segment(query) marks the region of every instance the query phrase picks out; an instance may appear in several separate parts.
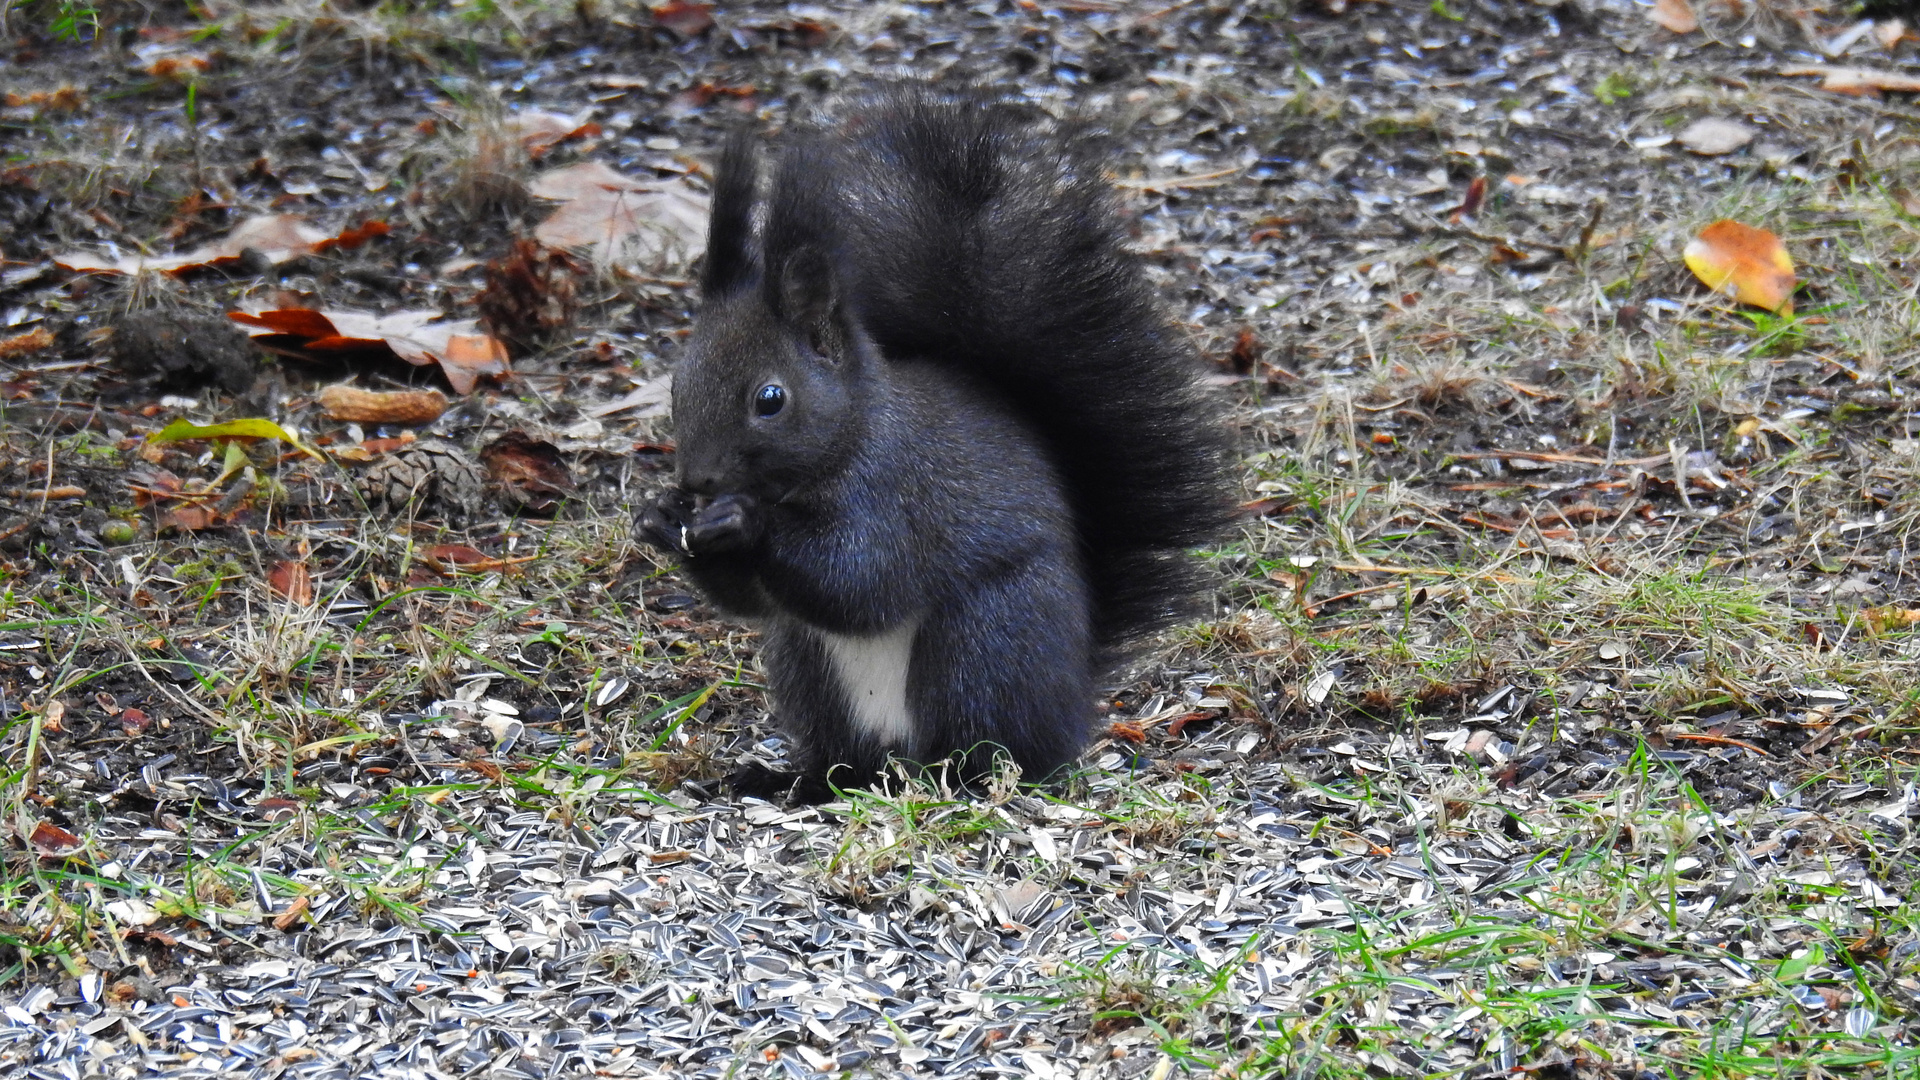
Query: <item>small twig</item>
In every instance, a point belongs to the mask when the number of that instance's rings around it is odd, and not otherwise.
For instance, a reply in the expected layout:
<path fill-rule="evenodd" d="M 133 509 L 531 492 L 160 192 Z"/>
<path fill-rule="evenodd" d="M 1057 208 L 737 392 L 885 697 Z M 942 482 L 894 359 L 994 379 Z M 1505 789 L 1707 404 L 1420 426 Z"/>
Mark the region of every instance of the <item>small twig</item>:
<path fill-rule="evenodd" d="M 1332 568 L 1338 571 L 1352 573 L 1380 573 L 1457 578 L 1467 580 L 1485 580 L 1503 584 L 1510 584 L 1523 580 L 1514 576 L 1486 571 L 1463 573 L 1450 569 L 1346 564 L 1334 564 Z"/>
<path fill-rule="evenodd" d="M 1320 601 L 1304 605 L 1310 618 L 1316 616 L 1321 609 L 1335 603 L 1371 593 L 1397 589 L 1402 587 L 1400 583 L 1390 582 L 1385 584 L 1370 586 L 1327 597 Z"/>
<path fill-rule="evenodd" d="M 1478 231 L 1433 219 L 1431 227 L 1435 232 L 1498 247 L 1503 247 L 1516 252 L 1532 249 L 1545 251 L 1548 255 L 1528 261 L 1529 268 L 1539 269 L 1543 264 L 1541 258 L 1551 261 L 1553 257 L 1570 260 L 1576 257 L 1571 248 L 1547 241 L 1524 241 L 1482 233 Z"/>
<path fill-rule="evenodd" d="M 1675 740 L 1693 741 L 1742 748 L 1763 757 L 1771 756 L 1767 751 L 1748 741 L 1705 733 L 1673 733 L 1666 737 Z"/>
<path fill-rule="evenodd" d="M 1579 262 L 1588 253 L 1593 235 L 1602 218 L 1606 203 L 1605 196 L 1595 196 L 1591 202 L 1589 218 L 1580 232 L 1578 240 L 1569 256 L 1570 261 Z"/>
<path fill-rule="evenodd" d="M 1615 466 L 1634 466 L 1641 467 L 1670 461 L 1671 454 L 1654 455 L 1649 457 L 1617 460 L 1611 459 L 1601 460 L 1564 453 L 1500 450 L 1492 451 L 1464 452 L 1452 453 L 1446 456 L 1462 459 L 1513 459 L 1545 461 L 1560 464 L 1591 465 L 1611 468 Z"/>
<path fill-rule="evenodd" d="M 0 491 L 0 495 L 9 498 L 30 498 L 39 499 L 43 513 L 48 500 L 64 500 L 84 498 L 87 494 L 86 489 L 72 485 L 54 487 L 50 485 L 41 489 L 19 488 L 11 488 Z"/>
<path fill-rule="evenodd" d="M 1669 440 L 1669 456 L 1677 490 L 1684 507 L 1689 510 L 1693 508 L 1687 489 L 1686 447 L 1676 441 Z"/>
<path fill-rule="evenodd" d="M 1137 26 L 1158 20 L 1176 11 L 1193 5 L 1199 0 L 1176 0 L 1176 2 L 1168 4 L 1158 9 L 1138 15 L 1132 21 L 1133 25 Z"/>
<path fill-rule="evenodd" d="M 1152 192 L 1162 192 L 1186 188 L 1222 186 L 1232 178 L 1244 171 L 1244 167 L 1238 166 L 1210 173 L 1187 177 L 1177 177 L 1129 179 L 1122 179 L 1115 182 L 1115 187 Z"/>
<path fill-rule="evenodd" d="M 50 442 L 48 446 L 46 461 L 46 470 L 47 484 L 40 496 L 40 503 L 39 512 L 44 515 L 47 502 L 51 496 L 52 486 L 52 479 L 54 471 L 54 443 Z"/>

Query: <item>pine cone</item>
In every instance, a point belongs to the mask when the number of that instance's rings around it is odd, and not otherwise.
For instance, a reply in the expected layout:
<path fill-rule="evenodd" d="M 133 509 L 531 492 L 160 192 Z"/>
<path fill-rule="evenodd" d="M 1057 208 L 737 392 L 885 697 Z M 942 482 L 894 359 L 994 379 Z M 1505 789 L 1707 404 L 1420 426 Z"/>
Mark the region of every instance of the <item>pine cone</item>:
<path fill-rule="evenodd" d="M 410 511 L 418 517 L 441 515 L 451 518 L 476 516 L 484 504 L 485 473 L 479 463 L 457 445 L 442 439 L 428 438 L 372 462 L 363 476 L 364 490 L 370 507 L 400 515 Z"/>

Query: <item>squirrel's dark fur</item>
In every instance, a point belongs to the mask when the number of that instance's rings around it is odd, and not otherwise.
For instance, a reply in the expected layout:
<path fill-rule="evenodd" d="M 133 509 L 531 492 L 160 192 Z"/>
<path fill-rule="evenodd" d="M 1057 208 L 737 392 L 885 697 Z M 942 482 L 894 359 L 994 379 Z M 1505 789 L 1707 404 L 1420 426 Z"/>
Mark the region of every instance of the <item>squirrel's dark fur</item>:
<path fill-rule="evenodd" d="M 762 624 L 773 705 L 794 742 L 795 776 L 748 769 L 735 777 L 737 791 L 826 799 L 834 786 L 870 783 L 891 754 L 928 765 L 958 754 L 964 776 L 977 776 L 1003 750 L 1035 781 L 1075 758 L 1091 733 L 1094 681 L 1137 637 L 1181 615 L 1198 586 L 1189 549 L 1217 538 L 1231 515 L 1223 430 L 1184 336 L 1167 321 L 1135 258 L 1123 250 L 1118 214 L 1090 144 L 1031 114 L 969 97 L 901 87 L 876 96 L 838 125 L 788 137 L 759 204 L 758 153 L 745 136 L 728 143 L 717 173 L 699 316 L 673 388 L 679 485 L 643 514 L 643 531 L 682 556 L 686 573 L 721 607 Z"/>

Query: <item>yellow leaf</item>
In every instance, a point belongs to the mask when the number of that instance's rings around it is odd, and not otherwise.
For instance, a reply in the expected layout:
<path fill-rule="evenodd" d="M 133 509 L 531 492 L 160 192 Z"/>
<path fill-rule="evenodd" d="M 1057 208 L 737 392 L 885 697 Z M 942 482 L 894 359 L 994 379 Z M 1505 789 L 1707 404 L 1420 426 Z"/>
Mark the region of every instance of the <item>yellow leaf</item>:
<path fill-rule="evenodd" d="M 1910 628 L 1920 624 L 1920 609 L 1905 609 L 1890 607 L 1867 608 L 1861 609 L 1861 614 L 1875 634 L 1884 634 L 1901 629 Z"/>
<path fill-rule="evenodd" d="M 300 442 L 297 438 L 273 421 L 255 418 L 235 420 L 211 425 L 196 425 L 184 420 L 176 420 L 162 430 L 148 437 L 147 443 L 157 444 L 200 439 L 211 440 L 245 438 L 270 438 L 277 439 L 318 460 L 325 460 L 319 453 Z"/>
<path fill-rule="evenodd" d="M 1791 258 L 1775 233 L 1724 219 L 1708 226 L 1683 249 L 1684 264 L 1710 289 L 1734 296 L 1737 301 L 1787 315 L 1792 313 L 1791 296 L 1797 281 Z"/>

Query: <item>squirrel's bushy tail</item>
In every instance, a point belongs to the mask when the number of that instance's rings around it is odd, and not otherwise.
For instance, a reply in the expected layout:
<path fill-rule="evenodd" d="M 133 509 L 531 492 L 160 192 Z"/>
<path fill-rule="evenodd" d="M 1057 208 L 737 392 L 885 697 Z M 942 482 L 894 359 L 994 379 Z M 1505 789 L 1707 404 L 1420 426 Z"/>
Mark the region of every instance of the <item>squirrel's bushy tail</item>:
<path fill-rule="evenodd" d="M 787 248 L 825 244 L 856 319 L 890 359 L 948 364 L 993 388 L 1046 440 L 1071 494 L 1093 595 L 1095 638 L 1109 651 L 1178 617 L 1197 590 L 1197 567 L 1185 551 L 1218 539 L 1232 516 L 1226 432 L 1215 404 L 1198 384 L 1197 360 L 1185 334 L 1170 324 L 1136 257 L 1126 251 L 1116 200 L 1089 140 L 1070 136 L 1039 114 L 963 95 L 900 86 L 867 99 L 838 127 L 790 142 L 773 181 L 763 249 L 768 266 L 795 253 Z"/>

